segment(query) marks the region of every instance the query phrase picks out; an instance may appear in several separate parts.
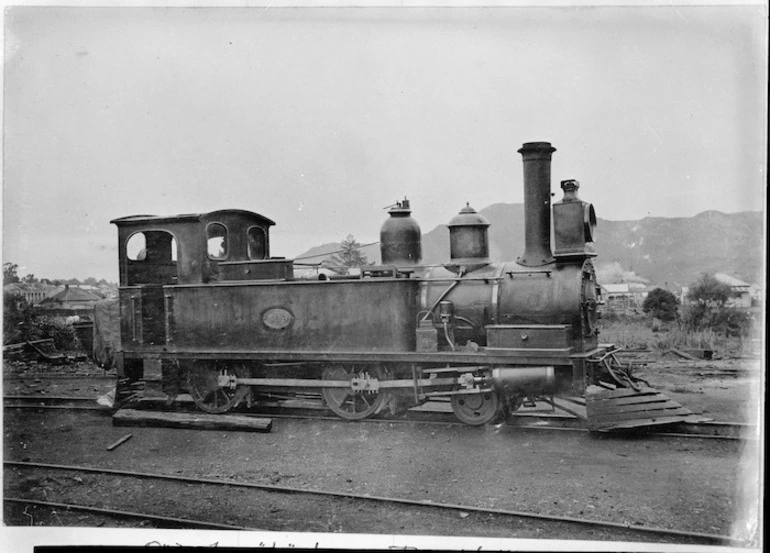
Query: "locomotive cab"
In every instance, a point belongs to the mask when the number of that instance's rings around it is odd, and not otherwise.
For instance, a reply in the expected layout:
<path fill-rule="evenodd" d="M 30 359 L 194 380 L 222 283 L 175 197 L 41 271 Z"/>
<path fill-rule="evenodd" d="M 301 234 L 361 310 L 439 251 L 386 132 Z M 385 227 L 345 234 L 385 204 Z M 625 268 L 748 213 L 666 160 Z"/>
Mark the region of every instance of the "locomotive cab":
<path fill-rule="evenodd" d="M 210 280 L 229 281 L 280 279 L 285 280 L 293 280 L 293 264 L 290 259 L 270 257 L 269 227 L 275 224 L 272 220 L 249 211 L 232 209 L 212 212 L 201 216 L 201 225 L 205 229 L 206 247 L 206 254 L 211 270 Z"/>
<path fill-rule="evenodd" d="M 293 279 L 292 260 L 270 257 L 269 227 L 275 224 L 272 220 L 251 211 L 230 209 L 201 214 L 189 214 L 166 217 L 151 215 L 136 215 L 112 220 L 119 230 L 119 266 L 121 286 L 156 286 L 182 284 L 199 284 L 219 281 L 281 279 Z"/>

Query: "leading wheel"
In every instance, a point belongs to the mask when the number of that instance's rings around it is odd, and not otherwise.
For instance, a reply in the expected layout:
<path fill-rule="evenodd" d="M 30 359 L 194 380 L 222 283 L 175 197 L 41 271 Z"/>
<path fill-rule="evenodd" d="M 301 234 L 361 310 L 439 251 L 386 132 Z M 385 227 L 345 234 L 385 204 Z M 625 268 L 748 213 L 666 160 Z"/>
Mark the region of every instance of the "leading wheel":
<path fill-rule="evenodd" d="M 233 409 L 249 392 L 249 386 L 241 386 L 234 388 L 227 386 L 220 386 L 219 376 L 234 376 L 238 378 L 244 378 L 249 376 L 249 370 L 241 365 L 229 365 L 194 363 L 188 368 L 188 391 L 197 407 L 206 412 L 218 414 L 225 413 Z"/>
<path fill-rule="evenodd" d="M 322 388 L 322 395 L 328 407 L 336 414 L 342 418 L 350 420 L 360 420 L 378 412 L 385 400 L 387 394 L 380 390 L 364 389 L 353 389 L 352 379 L 382 378 L 386 375 L 384 369 L 357 365 L 347 364 L 335 364 L 324 368 L 322 379 L 326 380 L 343 381 L 351 382 L 350 386 L 342 388 Z"/>
<path fill-rule="evenodd" d="M 497 420 L 503 418 L 505 411 L 501 402 L 496 392 L 491 391 L 482 393 L 453 395 L 451 398 L 451 407 L 456 417 L 461 421 L 470 425 L 483 425 Z"/>

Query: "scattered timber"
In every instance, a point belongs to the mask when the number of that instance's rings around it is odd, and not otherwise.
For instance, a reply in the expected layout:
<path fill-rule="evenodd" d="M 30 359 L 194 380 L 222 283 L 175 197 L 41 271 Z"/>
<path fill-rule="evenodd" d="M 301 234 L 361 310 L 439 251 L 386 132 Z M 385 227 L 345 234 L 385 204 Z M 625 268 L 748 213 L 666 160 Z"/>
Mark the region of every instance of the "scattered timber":
<path fill-rule="evenodd" d="M 3 352 L 10 351 L 20 350 L 30 345 L 45 344 L 47 343 L 53 345 L 53 339 L 43 339 L 39 340 L 18 343 L 5 345 L 3 347 Z"/>
<path fill-rule="evenodd" d="M 205 430 L 223 430 L 257 432 L 270 432 L 272 427 L 272 420 L 268 418 L 261 418 L 242 415 L 217 415 L 201 413 L 193 413 L 135 410 L 130 409 L 120 409 L 113 416 L 113 426 L 145 426 Z"/>
<path fill-rule="evenodd" d="M 109 452 L 115 449 L 130 439 L 133 435 L 134 434 L 127 434 L 121 438 L 117 441 L 106 448 Z"/>
<path fill-rule="evenodd" d="M 70 355 L 59 353 L 55 350 L 53 339 L 44 339 L 40 340 L 28 341 L 21 343 L 3 345 L 3 353 L 7 355 L 9 359 L 15 359 L 26 354 L 34 354 L 39 361 L 57 365 L 61 364 L 65 364 L 76 361 L 85 361 L 88 357 L 86 354 Z"/>
<path fill-rule="evenodd" d="M 698 360 L 698 358 L 688 353 L 687 353 L 675 348 L 670 348 L 668 351 L 663 354 L 664 355 L 667 353 L 672 353 L 684 359 L 691 360 Z"/>

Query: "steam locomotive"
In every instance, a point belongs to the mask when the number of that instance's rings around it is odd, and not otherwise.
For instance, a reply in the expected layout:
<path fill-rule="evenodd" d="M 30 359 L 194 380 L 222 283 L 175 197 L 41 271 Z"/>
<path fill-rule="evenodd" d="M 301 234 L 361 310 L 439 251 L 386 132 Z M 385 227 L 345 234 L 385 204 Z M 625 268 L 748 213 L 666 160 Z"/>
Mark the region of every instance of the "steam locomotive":
<path fill-rule="evenodd" d="M 186 390 L 200 410 L 224 414 L 242 403 L 252 407 L 264 398 L 321 395 L 329 409 L 346 420 L 394 414 L 430 400 L 447 401 L 458 420 L 477 426 L 502 419 L 525 402 L 539 399 L 564 409 L 563 397 L 586 409 L 585 417 L 591 428 L 604 429 L 678 421 L 691 413 L 638 381 L 617 360 L 614 346 L 598 343 L 597 308 L 599 290 L 593 266 L 596 216 L 592 205 L 578 198 L 578 180 L 562 180 L 563 198 L 552 205 L 554 250 L 551 246 L 551 158 L 555 149 L 547 142 L 530 142 L 518 150 L 524 160 L 525 248 L 517 261 L 494 263 L 489 256 L 488 221 L 467 204 L 449 223 L 450 258 L 444 265 L 421 265 L 421 232 L 407 199 L 394 205 L 380 231 L 381 265 L 363 267 L 359 275 L 308 279 L 295 278 L 295 261 L 270 255 L 269 228 L 276 223 L 260 214 L 238 209 L 170 216 L 138 215 L 114 219 L 118 234 L 122 350 L 119 354 L 119 375 L 124 383 L 142 381 L 145 396 L 170 400 Z"/>

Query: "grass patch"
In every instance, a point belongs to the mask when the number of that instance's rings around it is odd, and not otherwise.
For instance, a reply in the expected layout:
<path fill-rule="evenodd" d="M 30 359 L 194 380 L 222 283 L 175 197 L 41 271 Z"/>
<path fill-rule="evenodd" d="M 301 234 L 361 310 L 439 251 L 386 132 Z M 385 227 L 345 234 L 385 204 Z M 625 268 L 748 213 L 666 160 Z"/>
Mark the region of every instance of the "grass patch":
<path fill-rule="evenodd" d="M 721 354 L 736 355 L 750 355 L 756 348 L 756 343 L 751 339 L 752 333 L 747 337 L 727 337 L 710 329 L 693 331 L 682 328 L 677 322 L 663 323 L 654 320 L 644 315 L 624 315 L 620 316 L 604 317 L 601 321 L 599 340 L 603 343 L 611 343 L 625 349 L 647 349 L 662 352 L 668 351 L 673 348 L 684 350 L 710 350 Z"/>

